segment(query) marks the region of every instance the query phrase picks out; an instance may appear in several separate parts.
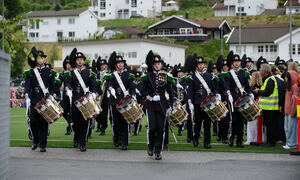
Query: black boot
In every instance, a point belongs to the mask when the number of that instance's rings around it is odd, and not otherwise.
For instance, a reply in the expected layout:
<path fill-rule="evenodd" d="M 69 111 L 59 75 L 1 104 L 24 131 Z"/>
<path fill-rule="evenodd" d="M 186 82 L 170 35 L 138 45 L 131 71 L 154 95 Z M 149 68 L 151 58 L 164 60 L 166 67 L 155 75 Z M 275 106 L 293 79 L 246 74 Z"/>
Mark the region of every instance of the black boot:
<path fill-rule="evenodd" d="M 72 131 L 71 128 L 70 124 L 66 129 L 66 131 L 65 135 L 70 135 Z"/>
<path fill-rule="evenodd" d="M 206 142 L 204 142 L 204 148 L 208 149 L 212 147 L 211 146 L 210 143 Z"/>
<path fill-rule="evenodd" d="M 99 135 L 100 136 L 106 135 L 105 134 L 105 130 L 100 130 Z"/>
<path fill-rule="evenodd" d="M 46 152 L 46 148 L 45 147 L 41 147 L 40 150 L 40 152 Z"/>
<path fill-rule="evenodd" d="M 36 143 L 32 143 L 31 149 L 34 150 L 37 148 L 37 144 Z"/>
<path fill-rule="evenodd" d="M 244 146 L 242 142 L 237 142 L 237 147 L 241 148 L 245 147 Z"/>
<path fill-rule="evenodd" d="M 162 158 L 161 154 L 162 153 L 158 152 L 156 153 L 155 154 L 155 160 L 161 160 Z"/>
<path fill-rule="evenodd" d="M 198 147 L 199 144 L 198 139 L 197 140 L 193 140 L 193 143 L 194 147 Z"/>
<path fill-rule="evenodd" d="M 153 156 L 153 148 L 148 147 L 148 148 L 147 152 L 148 156 Z"/>
<path fill-rule="evenodd" d="M 233 140 L 234 139 L 230 138 L 228 145 L 232 147 L 233 145 Z"/>
<path fill-rule="evenodd" d="M 76 138 L 75 140 L 74 138 L 73 143 L 74 148 L 77 148 L 78 146 L 78 142 Z"/>
<path fill-rule="evenodd" d="M 187 137 L 187 143 L 190 143 L 191 142 L 191 138 L 189 137 Z"/>
<path fill-rule="evenodd" d="M 126 145 L 122 145 L 122 150 L 127 150 L 127 146 Z"/>
<path fill-rule="evenodd" d="M 80 151 L 83 152 L 87 151 L 86 150 L 86 147 L 83 145 L 80 146 Z"/>

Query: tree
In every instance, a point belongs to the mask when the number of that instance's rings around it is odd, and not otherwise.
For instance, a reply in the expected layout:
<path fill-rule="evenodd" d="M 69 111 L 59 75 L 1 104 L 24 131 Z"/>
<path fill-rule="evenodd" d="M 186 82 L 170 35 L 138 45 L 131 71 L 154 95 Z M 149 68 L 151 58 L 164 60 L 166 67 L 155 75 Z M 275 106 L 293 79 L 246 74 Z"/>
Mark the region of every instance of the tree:
<path fill-rule="evenodd" d="M 23 8 L 22 4 L 20 0 L 4 0 L 4 5 L 6 9 L 5 18 L 11 18 L 15 17 L 23 12 Z"/>

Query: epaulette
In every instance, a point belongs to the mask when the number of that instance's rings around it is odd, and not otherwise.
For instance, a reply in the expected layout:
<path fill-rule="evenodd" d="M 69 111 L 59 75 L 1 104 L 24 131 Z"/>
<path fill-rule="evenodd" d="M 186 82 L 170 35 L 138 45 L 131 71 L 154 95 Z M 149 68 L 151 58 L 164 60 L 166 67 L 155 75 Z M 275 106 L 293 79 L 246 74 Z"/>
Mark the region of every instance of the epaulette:
<path fill-rule="evenodd" d="M 131 73 L 129 73 L 129 77 L 131 80 L 135 80 L 135 75 Z"/>
<path fill-rule="evenodd" d="M 174 86 L 176 86 L 176 84 L 172 75 L 171 77 L 168 73 L 167 75 L 167 81 L 173 85 Z"/>
<path fill-rule="evenodd" d="M 51 70 L 51 76 L 56 77 L 57 76 L 57 72 L 52 69 Z"/>
<path fill-rule="evenodd" d="M 94 79 L 98 78 L 97 77 L 96 73 L 92 72 L 90 72 L 90 77 Z"/>
<path fill-rule="evenodd" d="M 220 76 L 223 80 L 224 79 L 229 77 L 229 73 L 227 72 L 222 72 L 221 74 L 220 72 Z"/>
<path fill-rule="evenodd" d="M 247 71 L 245 71 L 245 75 L 247 79 L 250 79 L 250 73 Z"/>
<path fill-rule="evenodd" d="M 189 83 L 191 79 L 191 76 L 189 75 L 185 75 L 181 78 L 180 83 L 185 83 L 183 82 Z"/>
<path fill-rule="evenodd" d="M 142 75 L 140 80 L 143 84 L 143 82 L 147 82 L 149 79 L 147 74 L 143 74 L 145 75 Z"/>
<path fill-rule="evenodd" d="M 69 71 L 65 71 L 63 74 L 63 76 L 64 78 L 69 77 L 71 76 L 71 72 Z"/>
<path fill-rule="evenodd" d="M 112 73 L 108 73 L 104 76 L 104 80 L 108 80 L 113 78 L 113 74 Z"/>
<path fill-rule="evenodd" d="M 96 79 L 96 84 L 97 86 L 101 86 L 102 85 L 102 81 L 98 79 Z"/>
<path fill-rule="evenodd" d="M 219 84 L 219 79 L 218 75 L 213 75 L 213 81 L 214 79 L 216 83 Z"/>
<path fill-rule="evenodd" d="M 55 78 L 54 82 L 55 84 L 60 86 L 62 83 L 60 79 L 56 78 Z"/>
<path fill-rule="evenodd" d="M 26 80 L 29 75 L 30 77 L 31 73 L 31 69 L 27 70 L 25 70 L 23 74 L 23 79 Z"/>

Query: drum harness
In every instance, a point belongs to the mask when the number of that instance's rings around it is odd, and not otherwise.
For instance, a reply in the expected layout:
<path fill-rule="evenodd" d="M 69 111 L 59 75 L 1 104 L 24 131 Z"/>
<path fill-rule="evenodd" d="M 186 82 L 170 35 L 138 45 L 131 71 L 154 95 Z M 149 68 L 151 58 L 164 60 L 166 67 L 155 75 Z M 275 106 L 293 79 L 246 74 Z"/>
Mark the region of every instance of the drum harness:
<path fill-rule="evenodd" d="M 48 89 L 46 88 L 43 82 L 39 72 L 38 73 L 37 67 L 33 69 L 34 73 L 35 73 L 37 80 L 43 92 L 44 96 L 47 96 L 49 93 Z"/>
<path fill-rule="evenodd" d="M 74 69 L 73 71 L 75 75 L 78 80 L 80 85 L 82 88 L 84 92 L 84 94 L 90 93 L 89 92 L 89 88 L 87 88 L 83 80 L 81 75 L 80 74 L 77 69 Z M 88 125 L 87 130 L 86 139 L 87 141 L 90 126 L 90 124 L 91 126 L 90 121 L 88 121 Z M 93 126 L 95 119 L 93 118 L 92 122 L 92 126 Z"/>

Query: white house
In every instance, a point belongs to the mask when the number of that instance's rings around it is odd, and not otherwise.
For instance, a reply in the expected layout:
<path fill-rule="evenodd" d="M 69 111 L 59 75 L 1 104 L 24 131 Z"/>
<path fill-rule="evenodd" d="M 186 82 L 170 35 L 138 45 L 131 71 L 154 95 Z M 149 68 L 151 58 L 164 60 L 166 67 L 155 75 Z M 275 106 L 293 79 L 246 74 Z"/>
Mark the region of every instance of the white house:
<path fill-rule="evenodd" d="M 98 30 L 98 18 L 92 11 L 84 9 L 86 10 L 70 10 L 48 11 L 33 11 L 28 13 L 27 16 L 30 20 L 28 22 L 30 26 L 23 29 L 26 31 L 30 42 L 55 42 L 61 39 L 87 39 L 95 36 Z"/>
<path fill-rule="evenodd" d="M 295 13 L 299 14 L 300 12 L 300 0 L 292 0 L 292 14 L 296 14 Z M 285 6 L 286 14 L 289 14 L 290 12 L 290 5 L 289 0 L 287 0 L 284 5 Z"/>
<path fill-rule="evenodd" d="M 224 0 L 224 3 L 215 3 L 213 7 L 214 11 L 214 15 L 218 17 L 227 16 L 234 16 L 240 13 L 243 15 L 259 15 L 268 9 L 277 9 L 278 4 L 278 0 Z"/>
<path fill-rule="evenodd" d="M 172 11 L 173 10 L 178 11 L 179 10 L 179 6 L 177 2 L 172 0 L 166 2 L 164 2 L 162 8 L 163 13 L 165 11 Z"/>
<path fill-rule="evenodd" d="M 90 0 L 92 4 L 89 8 L 89 10 L 93 11 L 101 20 L 116 19 L 127 19 L 133 16 L 154 17 L 161 14 L 162 8 L 162 4 L 161 0 Z"/>
<path fill-rule="evenodd" d="M 145 58 L 150 50 L 153 50 L 153 52 L 158 53 L 164 60 L 167 64 L 174 65 L 180 63 L 184 63 L 185 57 L 185 50 L 187 46 L 176 44 L 158 41 L 145 39 L 119 39 L 117 40 L 101 40 L 93 41 L 77 42 L 73 43 L 69 42 L 63 42 L 59 44 L 62 45 L 62 56 L 63 58 L 70 54 L 72 50 L 76 47 L 78 51 L 82 52 L 91 59 L 96 59 L 100 56 L 105 59 L 108 59 L 110 55 L 114 50 L 117 54 L 122 55 L 127 62 L 128 65 L 133 65 L 138 66 L 145 62 Z"/>
<path fill-rule="evenodd" d="M 246 27 L 241 29 L 241 43 L 242 47 L 240 55 L 245 54 L 250 57 L 255 61 L 261 56 L 265 57 L 269 61 L 275 61 L 278 55 L 282 59 L 286 60 L 290 59 L 289 52 L 289 29 L 288 24 L 265 24 L 263 25 L 255 25 Z M 294 27 L 292 33 L 292 42 L 293 46 L 292 51 L 292 58 L 295 60 L 300 61 L 300 27 Z M 234 29 L 227 40 L 227 44 L 229 44 L 229 49 L 233 51 L 237 54 L 239 54 L 239 32 L 238 28 Z"/>

